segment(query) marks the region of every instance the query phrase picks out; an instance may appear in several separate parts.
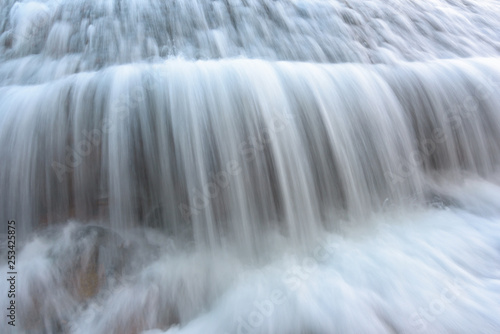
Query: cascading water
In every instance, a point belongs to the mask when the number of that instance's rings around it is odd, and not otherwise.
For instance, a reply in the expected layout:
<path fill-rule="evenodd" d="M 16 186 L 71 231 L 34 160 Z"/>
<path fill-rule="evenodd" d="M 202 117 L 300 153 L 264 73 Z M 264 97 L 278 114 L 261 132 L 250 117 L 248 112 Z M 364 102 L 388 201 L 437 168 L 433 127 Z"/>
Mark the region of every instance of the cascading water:
<path fill-rule="evenodd" d="M 261 0 L 77 0 L 3 1 L 0 6 L 0 219 L 16 221 L 15 297 L 9 297 L 9 228 L 2 223 L 0 299 L 2 333 L 359 333 L 500 333 L 500 5 L 496 1 L 434 0 L 419 1 Z M 15 327 L 8 315 L 13 300 L 15 305 Z"/>

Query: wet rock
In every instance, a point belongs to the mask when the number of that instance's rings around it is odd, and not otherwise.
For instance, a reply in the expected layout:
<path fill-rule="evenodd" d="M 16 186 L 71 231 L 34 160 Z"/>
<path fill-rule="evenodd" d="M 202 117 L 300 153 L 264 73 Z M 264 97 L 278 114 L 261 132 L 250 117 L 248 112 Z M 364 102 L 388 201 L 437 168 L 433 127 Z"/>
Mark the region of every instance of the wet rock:
<path fill-rule="evenodd" d="M 73 263 L 68 270 L 68 276 L 67 283 L 70 289 L 81 299 L 87 299 L 96 295 L 102 287 L 103 287 L 119 278 L 123 269 L 126 250 L 124 246 L 124 240 L 117 234 L 105 228 L 98 226 L 83 226 L 75 231 L 72 236 L 75 247 L 75 257 Z"/>

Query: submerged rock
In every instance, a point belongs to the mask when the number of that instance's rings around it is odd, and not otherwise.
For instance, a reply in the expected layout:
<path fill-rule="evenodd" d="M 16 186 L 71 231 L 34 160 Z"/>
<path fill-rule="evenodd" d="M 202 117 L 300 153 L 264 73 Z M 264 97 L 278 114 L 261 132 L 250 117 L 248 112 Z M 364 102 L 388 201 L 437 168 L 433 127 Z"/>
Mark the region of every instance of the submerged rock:
<path fill-rule="evenodd" d="M 105 228 L 98 226 L 84 226 L 75 230 L 72 234 L 71 238 L 74 243 L 74 248 L 72 251 L 72 261 L 67 263 L 66 276 L 66 283 L 71 292 L 81 299 L 85 299 L 90 298 L 96 295 L 102 287 L 119 278 L 124 264 L 124 240 L 117 234 Z"/>

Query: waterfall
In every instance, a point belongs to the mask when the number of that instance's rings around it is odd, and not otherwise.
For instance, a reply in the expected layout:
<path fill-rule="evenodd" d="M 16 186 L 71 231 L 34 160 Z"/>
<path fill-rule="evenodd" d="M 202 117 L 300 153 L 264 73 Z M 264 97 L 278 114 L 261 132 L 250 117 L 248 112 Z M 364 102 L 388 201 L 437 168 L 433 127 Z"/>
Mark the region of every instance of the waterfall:
<path fill-rule="evenodd" d="M 143 0 L 82 0 L 3 1 L 0 16 L 0 219 L 16 221 L 17 327 L 1 322 L 2 333 L 497 333 L 500 329 L 500 276 L 496 267 L 500 260 L 500 6 L 496 1 L 434 0 L 423 1 L 299 0 Z M 7 261 L 9 228 L 4 225 L 0 247 L 2 275 L 9 271 Z M 5 311 L 11 302 L 3 296 L 0 306 Z M 8 281 L 3 280 L 1 294 L 9 290 Z"/>

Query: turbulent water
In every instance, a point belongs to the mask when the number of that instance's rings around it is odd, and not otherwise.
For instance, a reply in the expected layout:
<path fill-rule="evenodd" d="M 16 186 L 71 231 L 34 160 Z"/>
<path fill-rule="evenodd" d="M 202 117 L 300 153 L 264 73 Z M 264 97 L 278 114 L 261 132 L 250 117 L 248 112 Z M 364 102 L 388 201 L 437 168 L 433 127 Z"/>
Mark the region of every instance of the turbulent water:
<path fill-rule="evenodd" d="M 16 221 L 16 298 L 9 298 L 7 224 L 2 224 L 0 299 L 2 333 L 111 333 L 122 334 L 195 333 L 239 334 L 261 333 L 306 334 L 347 333 L 500 333 L 500 5 L 497 1 L 435 0 L 416 1 L 306 0 L 90 0 L 4 1 L 0 8 L 0 219 Z M 9 325 L 8 309 L 13 299 L 16 306 L 16 326 Z"/>

